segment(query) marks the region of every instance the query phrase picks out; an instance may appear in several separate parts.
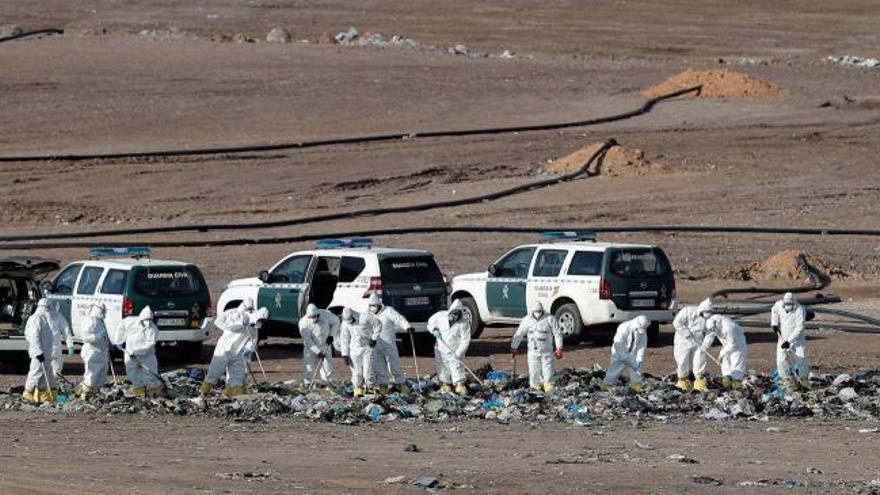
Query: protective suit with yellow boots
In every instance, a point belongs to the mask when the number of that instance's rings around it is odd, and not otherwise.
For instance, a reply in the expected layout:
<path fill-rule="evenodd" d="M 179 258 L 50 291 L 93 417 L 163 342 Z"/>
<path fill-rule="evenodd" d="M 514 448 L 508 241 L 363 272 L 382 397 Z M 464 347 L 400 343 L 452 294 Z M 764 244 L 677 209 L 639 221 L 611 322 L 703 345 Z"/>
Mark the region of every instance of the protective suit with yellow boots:
<path fill-rule="evenodd" d="M 673 323 L 675 329 L 674 342 L 674 355 L 676 363 L 678 380 L 675 386 L 682 390 L 688 390 L 691 385 L 689 378 L 691 370 L 697 378 L 704 375 L 707 363 L 705 354 L 700 345 L 703 340 L 706 328 L 706 321 L 711 316 L 712 306 L 711 299 L 706 299 L 697 306 L 689 305 L 683 307 L 676 316 Z"/>
<path fill-rule="evenodd" d="M 366 311 L 359 313 L 346 306 L 342 312 L 339 341 L 341 355 L 350 369 L 354 397 L 362 397 L 365 393 L 365 389 L 373 387 L 373 379 L 371 372 L 373 350 L 370 346 L 370 339 L 374 332 L 381 331 L 381 321 L 374 315 Z"/>
<path fill-rule="evenodd" d="M 332 386 L 332 375 L 333 371 L 332 352 L 333 347 L 339 349 L 339 343 L 335 342 L 340 332 L 340 319 L 330 311 L 317 308 L 314 304 L 309 304 L 306 309 L 305 315 L 299 322 L 299 329 L 303 344 L 304 384 L 311 385 L 311 381 L 316 380 L 316 384 L 328 387 Z"/>
<path fill-rule="evenodd" d="M 748 347 L 743 328 L 728 317 L 721 315 L 714 315 L 707 322 L 707 329 L 705 338 L 702 344 L 703 351 L 707 352 L 716 338 L 721 342 L 722 348 L 719 356 L 724 388 L 738 388 L 747 373 Z"/>
<path fill-rule="evenodd" d="M 160 387 L 160 382 L 157 378 L 158 372 L 158 365 L 155 352 L 155 347 L 159 333 L 159 328 L 153 323 L 153 313 L 150 307 L 146 305 L 137 317 L 128 317 L 123 320 L 124 340 L 116 345 L 124 354 L 124 359 L 127 377 L 133 386 L 132 392 L 134 396 L 144 398 L 149 394 L 153 394 Z"/>
<path fill-rule="evenodd" d="M 28 346 L 28 354 L 31 360 L 28 374 L 26 380 L 23 398 L 33 402 L 53 402 L 56 398 L 55 393 L 54 374 L 49 371 L 51 364 L 50 360 L 53 354 L 53 342 L 54 338 L 48 312 L 49 301 L 45 299 L 40 299 L 36 310 L 27 320 L 25 328 L 25 336 Z"/>
<path fill-rule="evenodd" d="M 642 388 L 644 380 L 641 374 L 641 368 L 647 345 L 647 329 L 650 324 L 649 319 L 642 314 L 635 318 L 619 325 L 615 334 L 611 350 L 611 357 L 602 386 L 606 389 L 616 384 L 621 373 L 626 370 L 629 375 L 629 387 L 639 392 Z"/>
<path fill-rule="evenodd" d="M 563 358 L 563 335 L 557 319 L 551 314 L 545 311 L 542 303 L 536 301 L 532 306 L 530 312 L 521 322 L 511 341 L 511 353 L 515 356 L 523 338 L 527 336 L 529 375 L 530 387 L 537 391 L 551 392 L 555 390 L 555 364 L 553 360 L 554 356 L 557 360 Z"/>
<path fill-rule="evenodd" d="M 110 342 L 105 322 L 105 307 L 101 302 L 95 302 L 91 307 L 85 324 L 82 329 L 82 346 L 81 355 L 84 365 L 84 370 L 81 399 L 87 400 L 95 391 L 105 384 L 109 370 L 110 360 L 109 348 Z"/>
<path fill-rule="evenodd" d="M 257 343 L 257 336 L 256 327 L 251 324 L 251 313 L 254 309 L 253 299 L 247 298 L 238 307 L 229 309 L 220 313 L 214 323 L 223 333 L 217 343 L 204 381 L 200 389 L 201 395 L 208 395 L 213 391 L 213 387 L 225 373 L 227 395 L 232 397 L 246 393 L 245 381 L 248 373 L 247 362 Z M 255 314 L 267 317 L 268 311 L 263 307 Z"/>
<path fill-rule="evenodd" d="M 427 324 L 427 329 L 435 338 L 434 354 L 438 380 L 441 384 L 441 392 L 448 393 L 452 391 L 452 384 L 455 384 L 455 392 L 460 395 L 464 395 L 468 392 L 465 384 L 466 376 L 463 361 L 468 349 L 471 338 L 471 320 L 469 315 L 465 313 L 460 300 L 454 300 L 448 310 L 441 310 L 430 317 Z"/>

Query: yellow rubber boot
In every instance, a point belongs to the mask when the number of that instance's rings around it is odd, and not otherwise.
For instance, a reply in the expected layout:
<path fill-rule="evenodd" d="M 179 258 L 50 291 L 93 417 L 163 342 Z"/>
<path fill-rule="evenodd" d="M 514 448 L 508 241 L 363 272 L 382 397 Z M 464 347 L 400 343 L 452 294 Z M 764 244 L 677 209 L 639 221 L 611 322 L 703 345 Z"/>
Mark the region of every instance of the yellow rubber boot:
<path fill-rule="evenodd" d="M 24 399 L 31 402 L 39 402 L 38 393 L 37 391 L 25 391 L 22 395 L 23 399 Z"/>
<path fill-rule="evenodd" d="M 455 393 L 459 395 L 467 395 L 468 391 L 467 386 L 466 388 L 465 384 L 462 383 L 455 386 Z"/>
<path fill-rule="evenodd" d="M 353 388 L 353 396 L 356 397 L 363 397 L 365 394 L 364 388 L 359 386 Z"/>
<path fill-rule="evenodd" d="M 200 395 L 204 396 L 208 396 L 212 394 L 213 390 L 213 384 L 205 382 L 204 382 L 200 385 L 200 389 L 199 391 Z"/>
<path fill-rule="evenodd" d="M 554 384 L 550 383 L 544 383 L 543 386 L 543 391 L 546 393 L 550 393 L 554 392 L 556 388 Z"/>
<path fill-rule="evenodd" d="M 390 390 L 389 385 L 385 384 L 383 384 L 378 387 L 378 393 L 381 395 L 388 395 Z"/>
<path fill-rule="evenodd" d="M 683 391 L 689 390 L 691 386 L 691 382 L 688 378 L 689 373 L 678 373 L 678 380 L 675 385 L 675 387 Z"/>
<path fill-rule="evenodd" d="M 451 384 L 443 383 L 440 388 L 440 392 L 443 393 L 452 393 L 452 388 Z"/>
<path fill-rule="evenodd" d="M 82 387 L 82 391 L 80 397 L 81 400 L 85 401 L 92 397 L 93 393 L 93 391 L 91 387 L 84 385 Z"/>
<path fill-rule="evenodd" d="M 695 380 L 693 386 L 693 390 L 701 392 L 708 392 L 708 384 L 707 380 L 704 376 L 698 375 Z"/>
<path fill-rule="evenodd" d="M 411 389 L 408 384 L 404 383 L 400 383 L 397 387 L 400 393 L 404 395 L 407 395 L 411 393 Z"/>
<path fill-rule="evenodd" d="M 147 388 L 143 387 L 138 386 L 140 387 L 135 387 L 132 389 L 132 393 L 134 397 L 141 398 L 145 398 L 146 396 L 146 389 Z"/>
<path fill-rule="evenodd" d="M 248 392 L 244 386 L 227 386 L 226 389 L 226 395 L 229 397 L 233 397 L 246 394 Z"/>
<path fill-rule="evenodd" d="M 644 385 L 642 382 L 638 382 L 632 381 L 629 384 L 629 388 L 637 392 L 641 391 L 643 389 Z"/>
<path fill-rule="evenodd" d="M 611 390 L 612 384 L 608 383 L 603 381 L 600 388 L 601 388 L 601 390 L 606 392 Z"/>

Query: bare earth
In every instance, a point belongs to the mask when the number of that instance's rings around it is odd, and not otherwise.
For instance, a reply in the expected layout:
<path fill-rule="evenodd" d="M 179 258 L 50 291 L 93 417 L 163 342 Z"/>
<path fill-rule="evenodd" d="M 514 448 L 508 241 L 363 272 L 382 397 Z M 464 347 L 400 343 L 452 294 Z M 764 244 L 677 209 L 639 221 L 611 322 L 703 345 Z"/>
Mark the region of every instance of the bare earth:
<path fill-rule="evenodd" d="M 415 214 L 383 216 L 266 231 L 186 233 L 174 238 L 190 239 L 274 236 L 405 226 L 453 225 L 604 226 L 661 224 L 876 228 L 880 204 L 876 157 L 880 154 L 880 86 L 877 71 L 828 63 L 827 55 L 880 56 L 880 14 L 874 2 L 700 2 L 640 1 L 607 3 L 487 1 L 472 4 L 422 1 L 298 2 L 64 1 L 0 2 L 0 24 L 65 28 L 65 35 L 0 43 L 0 155 L 106 152 L 281 142 L 323 137 L 554 122 L 613 114 L 642 105 L 645 89 L 690 68 L 738 71 L 782 88 L 775 97 L 683 99 L 664 103 L 645 116 L 600 126 L 494 136 L 430 139 L 229 156 L 65 163 L 6 163 L 0 166 L 0 234 L 289 218 L 374 206 L 402 205 L 487 192 L 536 179 L 550 161 L 611 137 L 665 166 L 660 174 L 593 177 L 491 203 Z M 780 491 L 782 487 L 737 486 L 741 480 L 797 480 L 800 490 L 853 492 L 855 484 L 876 478 L 876 437 L 857 432 L 865 424 L 787 420 L 769 424 L 695 421 L 667 426 L 650 418 L 588 427 L 458 422 L 347 427 L 276 420 L 259 425 L 170 417 L 90 417 L 4 412 L 0 432 L 5 469 L 0 469 L 0 490 L 6 493 L 97 492 L 418 492 L 413 486 L 376 484 L 389 476 L 443 475 L 444 481 L 474 492 L 612 492 Z M 656 243 L 668 252 L 677 270 L 679 295 L 692 302 L 718 287 L 735 285 L 730 274 L 786 248 L 806 251 L 850 274 L 830 288 L 867 313 L 880 317 L 880 241 L 872 238 L 635 234 L 602 237 Z M 510 247 L 533 236 L 453 235 L 383 237 L 380 244 L 431 249 L 447 274 L 480 270 Z M 255 274 L 303 243 L 257 247 L 161 249 L 156 257 L 192 260 L 204 269 L 215 299 L 229 280 Z M 820 372 L 878 367 L 880 349 L 873 335 L 811 333 L 810 358 Z M 415 45 L 376 47 L 316 43 L 322 35 L 352 27 L 411 38 Z M 263 350 L 273 379 L 301 377 L 301 345 L 278 338 Z M 491 330 L 472 346 L 471 363 L 508 367 L 507 329 Z M 749 332 L 751 368 L 770 370 L 773 340 L 767 331 Z M 606 364 L 608 349 L 589 342 L 566 353 L 565 366 Z M 671 338 L 667 328 L 663 341 L 649 352 L 647 371 L 658 374 L 672 371 Z M 264 36 L 276 25 L 290 29 L 294 44 L 267 44 Z M 86 257 L 83 249 L 32 251 L 69 261 Z M 699 474 L 724 479 L 721 487 L 694 483 Z M 448 53 L 455 43 L 465 43 L 476 57 Z M 2 386 L 21 385 L 23 376 L 0 375 Z M 269 473 L 252 481 L 229 479 L 242 472 Z M 201 363 L 163 362 L 163 368 L 207 364 L 208 347 Z M 682 464 L 666 458 L 680 452 L 700 463 Z M 241 32 L 259 43 L 227 42 Z M 403 452 L 409 441 L 421 446 L 422 453 Z M 78 356 L 70 361 L 72 375 L 82 371 Z M 547 464 L 577 457 L 583 464 Z"/>

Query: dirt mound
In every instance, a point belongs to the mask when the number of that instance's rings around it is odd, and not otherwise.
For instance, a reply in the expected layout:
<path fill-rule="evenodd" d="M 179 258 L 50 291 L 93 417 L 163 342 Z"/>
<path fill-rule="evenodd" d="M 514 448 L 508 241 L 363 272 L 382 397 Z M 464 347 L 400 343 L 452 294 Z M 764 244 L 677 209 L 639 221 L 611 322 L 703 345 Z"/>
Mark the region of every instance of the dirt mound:
<path fill-rule="evenodd" d="M 684 88 L 699 85 L 703 86 L 699 95 L 690 95 L 691 97 L 704 98 L 757 98 L 778 96 L 782 92 L 782 88 L 774 83 L 758 79 L 746 74 L 725 70 L 697 70 L 689 69 L 670 78 L 659 84 L 645 89 L 644 94 L 653 97 L 664 95 Z"/>
<path fill-rule="evenodd" d="M 635 176 L 650 175 L 669 172 L 668 167 L 661 163 L 653 162 L 646 158 L 644 152 L 639 149 L 632 149 L 621 146 L 614 146 L 606 153 L 605 158 L 590 165 L 589 173 L 593 175 L 620 176 Z M 564 157 L 548 162 L 545 169 L 549 174 L 567 174 L 580 169 L 584 164 L 604 143 L 597 142 L 585 146 L 578 150 Z"/>
<path fill-rule="evenodd" d="M 851 276 L 839 267 L 826 262 L 810 254 L 794 250 L 780 251 L 765 260 L 753 263 L 748 267 L 739 269 L 734 275 L 741 280 L 768 281 L 786 281 L 810 283 L 829 282 L 834 279 L 843 279 Z"/>

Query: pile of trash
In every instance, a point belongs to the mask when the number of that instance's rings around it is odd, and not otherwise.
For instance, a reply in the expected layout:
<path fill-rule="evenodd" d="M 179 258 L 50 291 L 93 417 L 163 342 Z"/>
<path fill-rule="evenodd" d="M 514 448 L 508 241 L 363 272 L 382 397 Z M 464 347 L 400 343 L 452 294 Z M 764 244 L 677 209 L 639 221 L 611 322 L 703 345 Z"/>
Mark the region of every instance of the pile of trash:
<path fill-rule="evenodd" d="M 488 364 L 476 372 L 483 380 L 483 385 L 469 384 L 469 395 L 461 396 L 440 392 L 436 380 L 410 380 L 414 392 L 407 394 L 371 395 L 354 399 L 350 384 L 329 390 L 308 390 L 296 382 L 260 383 L 252 393 L 231 399 L 221 396 L 198 397 L 198 387 L 204 372 L 199 369 L 180 369 L 162 374 L 168 384 L 164 398 L 140 399 L 132 396 L 127 386 L 107 385 L 93 398 L 83 402 L 68 389 L 55 403 L 36 405 L 23 400 L 21 386 L 0 394 L 0 408 L 7 410 L 79 413 L 165 415 L 204 415 L 248 422 L 263 421 L 275 417 L 347 424 L 376 423 L 400 420 L 440 422 L 461 419 L 480 419 L 499 422 L 564 422 L 584 425 L 630 417 L 668 421 L 690 418 L 767 420 L 772 417 L 806 417 L 854 419 L 880 419 L 880 370 L 838 375 L 812 373 L 810 391 L 792 392 L 784 389 L 775 373 L 769 376 L 750 375 L 739 390 L 720 391 L 720 378 L 714 378 L 709 393 L 683 392 L 674 387 L 675 375 L 648 378 L 644 390 L 635 392 L 624 386 L 602 390 L 603 369 L 597 365 L 591 368 L 565 368 L 559 373 L 557 391 L 546 394 L 529 390 L 526 376 L 511 377 L 508 372 L 493 370 Z"/>
<path fill-rule="evenodd" d="M 873 58 L 861 57 L 857 56 L 846 55 L 842 56 L 828 56 L 826 60 L 833 63 L 862 68 L 868 68 L 873 69 L 880 68 L 880 60 Z"/>

